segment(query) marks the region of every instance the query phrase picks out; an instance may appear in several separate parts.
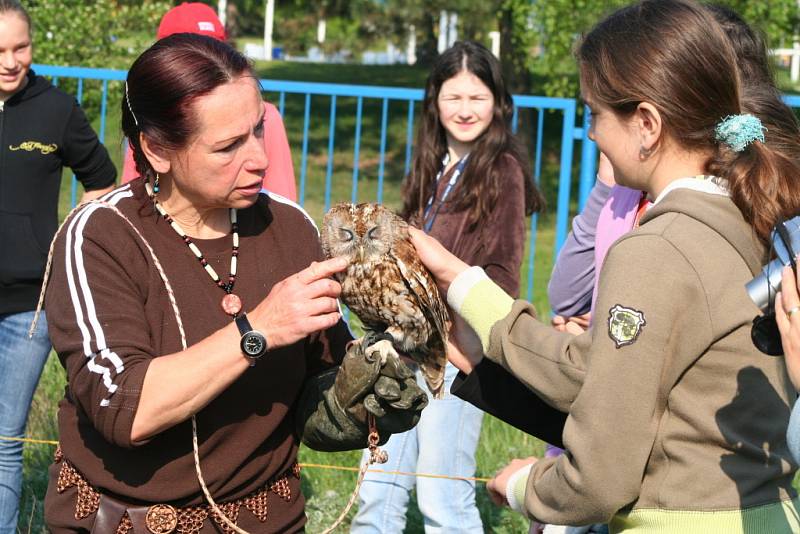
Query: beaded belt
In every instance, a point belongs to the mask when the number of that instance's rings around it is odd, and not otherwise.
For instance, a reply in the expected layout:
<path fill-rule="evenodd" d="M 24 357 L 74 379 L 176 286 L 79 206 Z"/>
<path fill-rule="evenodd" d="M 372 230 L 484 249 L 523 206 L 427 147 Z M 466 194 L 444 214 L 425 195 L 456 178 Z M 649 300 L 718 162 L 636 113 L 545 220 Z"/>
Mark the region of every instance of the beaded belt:
<path fill-rule="evenodd" d="M 233 530 L 206 504 L 192 507 L 179 508 L 166 504 L 154 504 L 150 506 L 137 506 L 124 504 L 98 492 L 64 457 L 59 446 L 55 454 L 55 462 L 61 464 L 57 484 L 57 493 L 62 493 L 68 488 L 77 487 L 77 498 L 74 515 L 77 520 L 81 520 L 101 510 L 105 502 L 110 502 L 109 507 L 116 506 L 121 518 L 117 523 L 115 518 L 116 534 L 139 534 L 136 526 L 141 515 L 148 533 L 155 534 L 196 534 L 201 530 L 206 519 L 210 516 L 223 533 L 232 534 Z M 217 504 L 231 522 L 237 523 L 241 507 L 245 507 L 262 523 L 267 521 L 267 496 L 271 491 L 287 502 L 292 498 L 288 475 L 300 479 L 300 466 L 295 463 L 287 472 L 268 482 L 264 487 L 236 500 Z"/>

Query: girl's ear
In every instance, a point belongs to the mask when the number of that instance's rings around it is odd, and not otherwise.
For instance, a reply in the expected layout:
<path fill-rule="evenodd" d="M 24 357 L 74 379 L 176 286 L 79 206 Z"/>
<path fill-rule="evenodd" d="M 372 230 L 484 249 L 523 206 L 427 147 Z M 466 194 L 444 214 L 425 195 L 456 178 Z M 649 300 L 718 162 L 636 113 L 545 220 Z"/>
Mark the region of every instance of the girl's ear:
<path fill-rule="evenodd" d="M 661 116 L 657 109 L 651 104 L 647 102 L 640 102 L 634 113 L 634 125 L 638 129 L 641 141 L 641 151 L 647 154 L 651 153 L 657 146 L 661 138 L 663 125 Z"/>
<path fill-rule="evenodd" d="M 155 171 L 160 174 L 165 174 L 169 172 L 171 168 L 171 161 L 166 155 L 166 151 L 160 146 L 155 143 L 151 143 L 144 134 L 140 133 L 140 145 L 144 154 Z"/>

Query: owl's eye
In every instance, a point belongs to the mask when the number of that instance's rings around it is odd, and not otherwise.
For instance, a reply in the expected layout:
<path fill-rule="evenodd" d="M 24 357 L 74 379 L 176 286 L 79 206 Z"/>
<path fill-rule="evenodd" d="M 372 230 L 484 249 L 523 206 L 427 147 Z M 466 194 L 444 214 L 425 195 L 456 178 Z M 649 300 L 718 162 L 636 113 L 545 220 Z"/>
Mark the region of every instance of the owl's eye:
<path fill-rule="evenodd" d="M 374 227 L 368 231 L 367 235 L 368 239 L 379 239 L 381 236 L 381 231 L 380 227 Z"/>
<path fill-rule="evenodd" d="M 354 235 L 352 231 L 349 230 L 344 228 L 340 228 L 339 231 L 339 236 L 342 241 L 347 242 L 351 241 L 354 239 Z"/>

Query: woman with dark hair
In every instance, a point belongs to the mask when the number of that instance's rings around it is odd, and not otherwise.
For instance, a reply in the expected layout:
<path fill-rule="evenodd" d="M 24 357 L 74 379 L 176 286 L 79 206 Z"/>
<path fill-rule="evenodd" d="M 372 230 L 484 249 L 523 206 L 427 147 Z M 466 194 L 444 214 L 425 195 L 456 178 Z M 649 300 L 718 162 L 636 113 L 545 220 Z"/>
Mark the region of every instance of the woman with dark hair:
<path fill-rule="evenodd" d="M 281 113 L 272 103 L 264 101 L 264 133 L 262 137 L 268 160 L 268 165 L 263 183 L 263 188 L 294 201 L 298 200 L 294 172 L 290 149 Z M 215 10 L 202 2 L 183 2 L 167 11 L 163 16 L 157 30 L 156 40 L 178 33 L 193 33 L 209 36 L 225 42 L 227 38 L 224 26 L 217 16 Z M 127 146 L 121 178 L 121 183 L 126 183 L 139 176 L 131 150 Z"/>
<path fill-rule="evenodd" d="M 438 58 L 427 80 L 421 118 L 411 171 L 404 185 L 403 216 L 438 239 L 454 254 L 466 262 L 484 267 L 489 276 L 510 294 L 517 295 L 526 233 L 525 216 L 541 208 L 542 200 L 531 179 L 524 151 L 511 131 L 513 102 L 505 87 L 499 62 L 486 48 L 475 42 L 466 41 L 457 43 Z M 426 532 L 484 532 L 475 502 L 474 482 L 446 480 L 369 473 L 362 486 L 359 511 L 352 524 L 351 532 L 401 533 L 404 528 L 409 493 L 415 483 L 418 506 L 423 514 Z M 449 391 L 458 370 L 449 364 L 445 372 L 445 399 L 431 401 L 418 426 L 405 434 L 393 436 L 386 445 L 389 455 L 389 470 L 431 472 L 462 477 L 474 476 L 476 451 L 483 413 L 473 406 L 451 395 Z M 420 374 L 417 382 L 424 384 Z"/>
<path fill-rule="evenodd" d="M 84 190 L 81 203 L 99 197 L 112 189 L 116 175 L 115 167 L 75 98 L 61 91 L 31 69 L 33 58 L 32 26 L 29 15 L 17 0 L 0 0 L 0 250 L 3 254 L 0 258 L 0 437 L 22 439 L 35 389 L 51 348 L 46 319 L 43 315 L 36 330 L 29 333 L 45 268 L 47 246 L 58 225 L 58 209 L 63 167 L 70 167 Z M 0 443 L 0 534 L 17 533 L 18 509 L 23 477 L 23 441 L 3 439 Z"/>
<path fill-rule="evenodd" d="M 523 466 L 514 462 L 487 485 L 493 498 L 544 522 L 575 525 L 609 521 L 611 532 L 800 532 L 797 495 L 791 484 L 796 467 L 785 444 L 790 402 L 795 396 L 781 361 L 763 356 L 750 341 L 751 320 L 758 312 L 743 287 L 767 259 L 770 232 L 775 223 L 800 211 L 798 140 L 785 135 L 797 126 L 775 91 L 756 91 L 743 85 L 730 39 L 706 8 L 691 0 L 646 0 L 621 9 L 599 23 L 583 40 L 578 51 L 583 96 L 593 113 L 591 136 L 609 159 L 619 184 L 646 192 L 654 201 L 636 229 L 613 244 L 601 269 L 593 330 L 578 336 L 561 333 L 538 321 L 530 304 L 510 299 L 477 268 L 469 268 L 429 237 L 415 231 L 413 237 L 422 258 L 448 293 L 449 304 L 478 334 L 480 345 L 463 351 L 473 364 L 485 356 L 504 367 L 555 407 L 569 413 L 562 438 L 568 454 Z"/>
<path fill-rule="evenodd" d="M 52 269 L 46 295 L 53 344 L 67 373 L 67 392 L 59 407 L 59 444 L 45 502 L 46 521 L 51 532 L 192 532 L 301 532 L 305 518 L 297 463 L 298 436 L 315 449 L 336 450 L 361 448 L 374 428 L 383 437 L 412 427 L 425 400 L 410 377 L 386 370 L 382 360 L 371 358 L 375 345 L 366 339 L 344 348 L 351 337 L 337 306 L 340 285 L 328 277 L 347 265 L 340 257 L 323 262 L 316 227 L 304 211 L 280 197 L 259 192 L 267 163 L 262 140 L 264 111 L 259 86 L 246 59 L 228 45 L 205 35 L 177 34 L 158 41 L 135 61 L 129 72 L 122 107 L 122 128 L 133 144 L 140 177 L 76 211 L 64 222 L 54 244 Z M 387 388 L 406 392 L 404 410 L 373 389 L 378 378 Z M 363 400 L 373 395 L 386 414 L 373 421 Z"/>

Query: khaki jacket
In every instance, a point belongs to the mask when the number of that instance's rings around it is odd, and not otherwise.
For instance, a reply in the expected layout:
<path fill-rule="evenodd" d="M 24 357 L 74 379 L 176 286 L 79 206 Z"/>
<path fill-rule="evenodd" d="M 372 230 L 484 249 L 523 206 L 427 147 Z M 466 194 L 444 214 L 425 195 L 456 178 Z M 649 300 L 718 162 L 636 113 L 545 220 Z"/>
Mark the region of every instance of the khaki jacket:
<path fill-rule="evenodd" d="M 620 239 L 610 250 L 601 274 L 593 330 L 577 337 L 562 334 L 539 322 L 530 303 L 516 300 L 509 315 L 492 326 L 486 356 L 508 369 L 554 407 L 569 412 L 563 435 L 568 454 L 536 462 L 526 485 L 525 508 L 532 516 L 552 524 L 581 524 L 622 520 L 633 510 L 730 512 L 796 498 L 791 482 L 796 468 L 788 452 L 785 436 L 791 405 L 796 397 L 785 372 L 783 359 L 762 355 L 750 341 L 751 320 L 759 313 L 743 288 L 766 260 L 765 251 L 729 197 L 681 189 L 672 191 L 646 214 L 639 229 Z"/>

